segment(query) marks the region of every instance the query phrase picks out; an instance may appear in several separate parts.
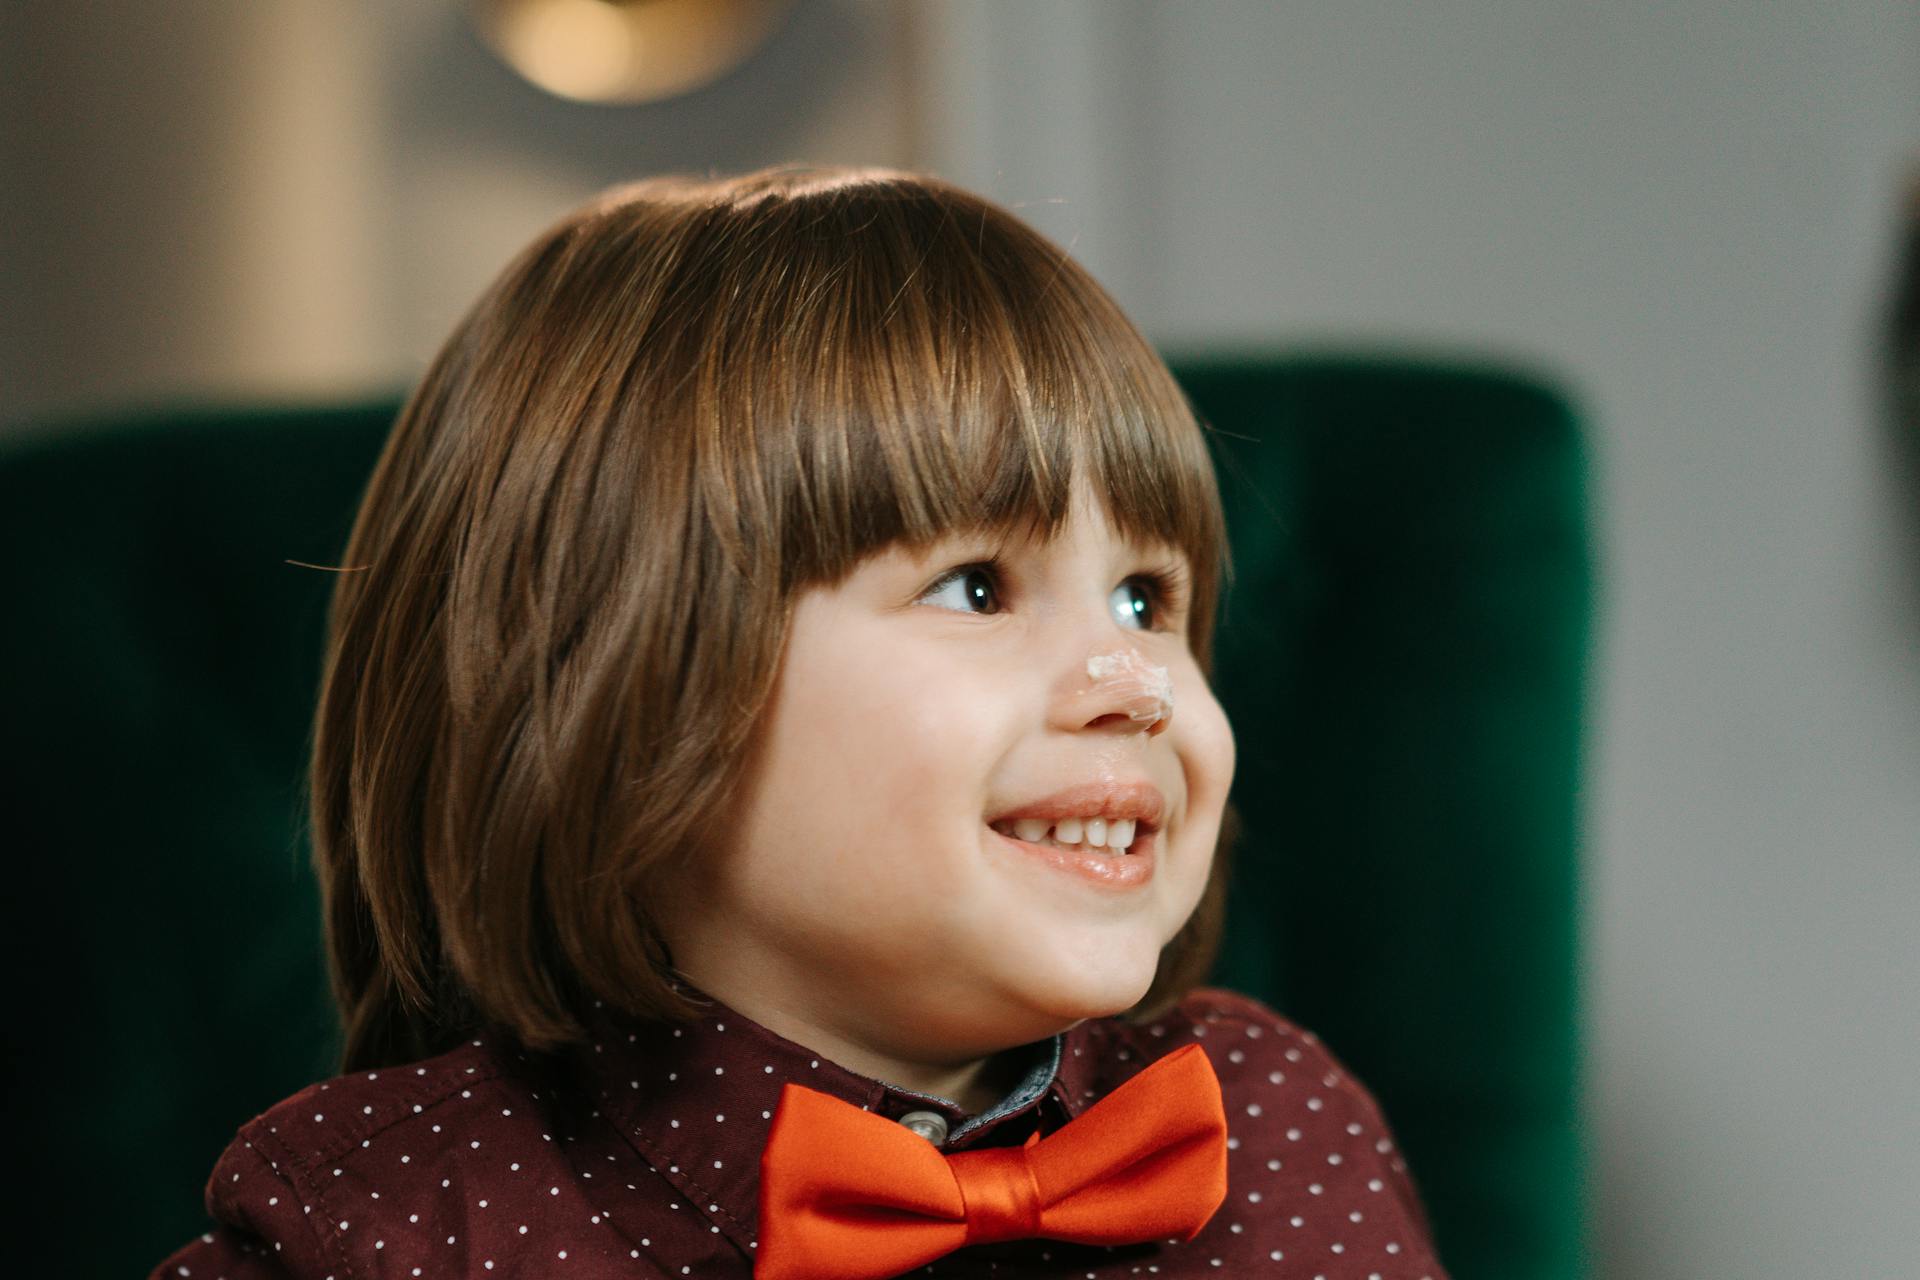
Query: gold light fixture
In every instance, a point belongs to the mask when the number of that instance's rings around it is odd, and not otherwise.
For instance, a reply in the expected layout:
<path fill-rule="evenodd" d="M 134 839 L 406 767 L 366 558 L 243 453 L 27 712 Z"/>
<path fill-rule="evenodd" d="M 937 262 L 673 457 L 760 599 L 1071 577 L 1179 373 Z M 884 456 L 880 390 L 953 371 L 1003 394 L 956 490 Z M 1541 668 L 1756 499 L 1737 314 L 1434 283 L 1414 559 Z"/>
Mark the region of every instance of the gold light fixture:
<path fill-rule="evenodd" d="M 511 67 L 529 81 L 558 96 L 582 102 L 633 104 L 657 101 L 687 93 L 713 81 L 748 58 L 770 37 L 792 0 L 474 0 L 475 22 L 484 40 Z"/>

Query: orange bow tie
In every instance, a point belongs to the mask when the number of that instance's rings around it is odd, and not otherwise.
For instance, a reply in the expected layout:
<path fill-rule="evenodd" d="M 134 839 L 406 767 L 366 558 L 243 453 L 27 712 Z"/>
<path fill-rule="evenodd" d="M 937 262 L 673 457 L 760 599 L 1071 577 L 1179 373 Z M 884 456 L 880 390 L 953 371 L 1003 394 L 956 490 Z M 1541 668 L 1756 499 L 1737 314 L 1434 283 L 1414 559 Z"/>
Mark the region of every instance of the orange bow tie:
<path fill-rule="evenodd" d="M 761 1162 L 756 1280 L 869 1280 L 899 1275 L 967 1245 L 1040 1237 L 1091 1244 L 1115 1244 L 1198 1235 L 1226 1196 L 1226 1125 L 1218 1080 L 1201 1046 L 1192 1043 L 1166 1055 L 1049 1137 L 1031 1136 L 1024 1146 L 943 1154 L 919 1134 L 891 1121 L 796 1083 L 785 1084 Z"/>

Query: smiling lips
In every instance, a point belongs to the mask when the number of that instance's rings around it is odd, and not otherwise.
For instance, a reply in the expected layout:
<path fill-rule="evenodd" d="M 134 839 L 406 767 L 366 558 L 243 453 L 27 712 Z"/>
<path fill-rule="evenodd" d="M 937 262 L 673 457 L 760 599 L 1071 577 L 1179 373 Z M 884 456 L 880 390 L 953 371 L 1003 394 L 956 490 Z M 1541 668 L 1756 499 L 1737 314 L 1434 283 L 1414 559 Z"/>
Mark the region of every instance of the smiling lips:
<path fill-rule="evenodd" d="M 993 828 L 1004 835 L 1011 835 L 1028 843 L 1047 843 L 1059 847 L 1089 847 L 1123 854 L 1135 839 L 1136 820 L 1129 818 L 1092 817 L 1086 819 L 1068 818 L 1049 824 L 1045 819 L 1022 819 L 1012 823 L 996 823 Z"/>
<path fill-rule="evenodd" d="M 1158 788 L 1147 782 L 1109 782 L 1078 785 L 1008 810 L 990 819 L 988 825 L 1000 834 L 1032 845 L 1112 856 L 1128 852 L 1138 839 L 1142 847 L 1161 824 L 1165 801 Z"/>

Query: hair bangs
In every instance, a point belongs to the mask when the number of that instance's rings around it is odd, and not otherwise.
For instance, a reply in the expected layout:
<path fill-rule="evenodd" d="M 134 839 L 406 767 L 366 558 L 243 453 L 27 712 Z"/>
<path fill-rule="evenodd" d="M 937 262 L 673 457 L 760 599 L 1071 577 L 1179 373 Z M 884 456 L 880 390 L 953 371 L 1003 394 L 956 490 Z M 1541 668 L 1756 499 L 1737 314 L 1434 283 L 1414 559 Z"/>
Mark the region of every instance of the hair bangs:
<path fill-rule="evenodd" d="M 1191 642 L 1205 665 L 1225 548 L 1224 525 L 1209 451 L 1187 399 L 1148 342 L 1086 271 L 1046 238 L 978 198 L 871 179 L 815 194 L 803 234 L 785 229 L 793 251 L 780 293 L 752 308 L 757 333 L 734 338 L 782 347 L 774 364 L 806 375 L 757 399 L 761 421 L 750 480 L 762 485 L 781 550 L 783 590 L 839 579 L 870 555 L 898 542 L 920 548 L 946 536 L 972 533 L 1054 535 L 1068 517 L 1075 484 L 1083 475 L 1117 532 L 1145 545 L 1166 545 L 1186 555 L 1193 583 Z M 796 204 L 755 204 L 755 213 L 792 215 Z M 773 423 L 764 412 L 786 392 L 793 396 Z"/>

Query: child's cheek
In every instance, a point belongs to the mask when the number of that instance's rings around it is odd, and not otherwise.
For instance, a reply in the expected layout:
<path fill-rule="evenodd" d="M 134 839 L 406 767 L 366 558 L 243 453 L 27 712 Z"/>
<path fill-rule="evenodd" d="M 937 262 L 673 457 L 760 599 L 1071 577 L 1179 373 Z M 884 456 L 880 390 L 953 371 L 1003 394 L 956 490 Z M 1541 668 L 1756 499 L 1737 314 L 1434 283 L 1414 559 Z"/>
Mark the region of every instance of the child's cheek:
<path fill-rule="evenodd" d="M 905 642 L 898 633 L 865 637 L 841 650 L 831 672 L 814 667 L 812 687 L 794 691 L 794 725 L 803 731 L 790 737 L 788 747 L 813 757 L 802 764 L 808 771 L 861 779 L 856 794 L 869 815 L 908 833 L 955 806 L 978 807 L 982 779 L 990 772 L 1004 736 L 1008 703 L 1019 695 L 1008 686 L 1008 675 L 985 664 L 956 661 L 951 646 Z"/>
<path fill-rule="evenodd" d="M 1174 738 L 1186 780 L 1190 821 L 1219 821 L 1236 768 L 1237 748 L 1233 730 L 1226 713 L 1195 664 L 1190 660 L 1175 672 L 1177 710 L 1174 717 Z"/>

